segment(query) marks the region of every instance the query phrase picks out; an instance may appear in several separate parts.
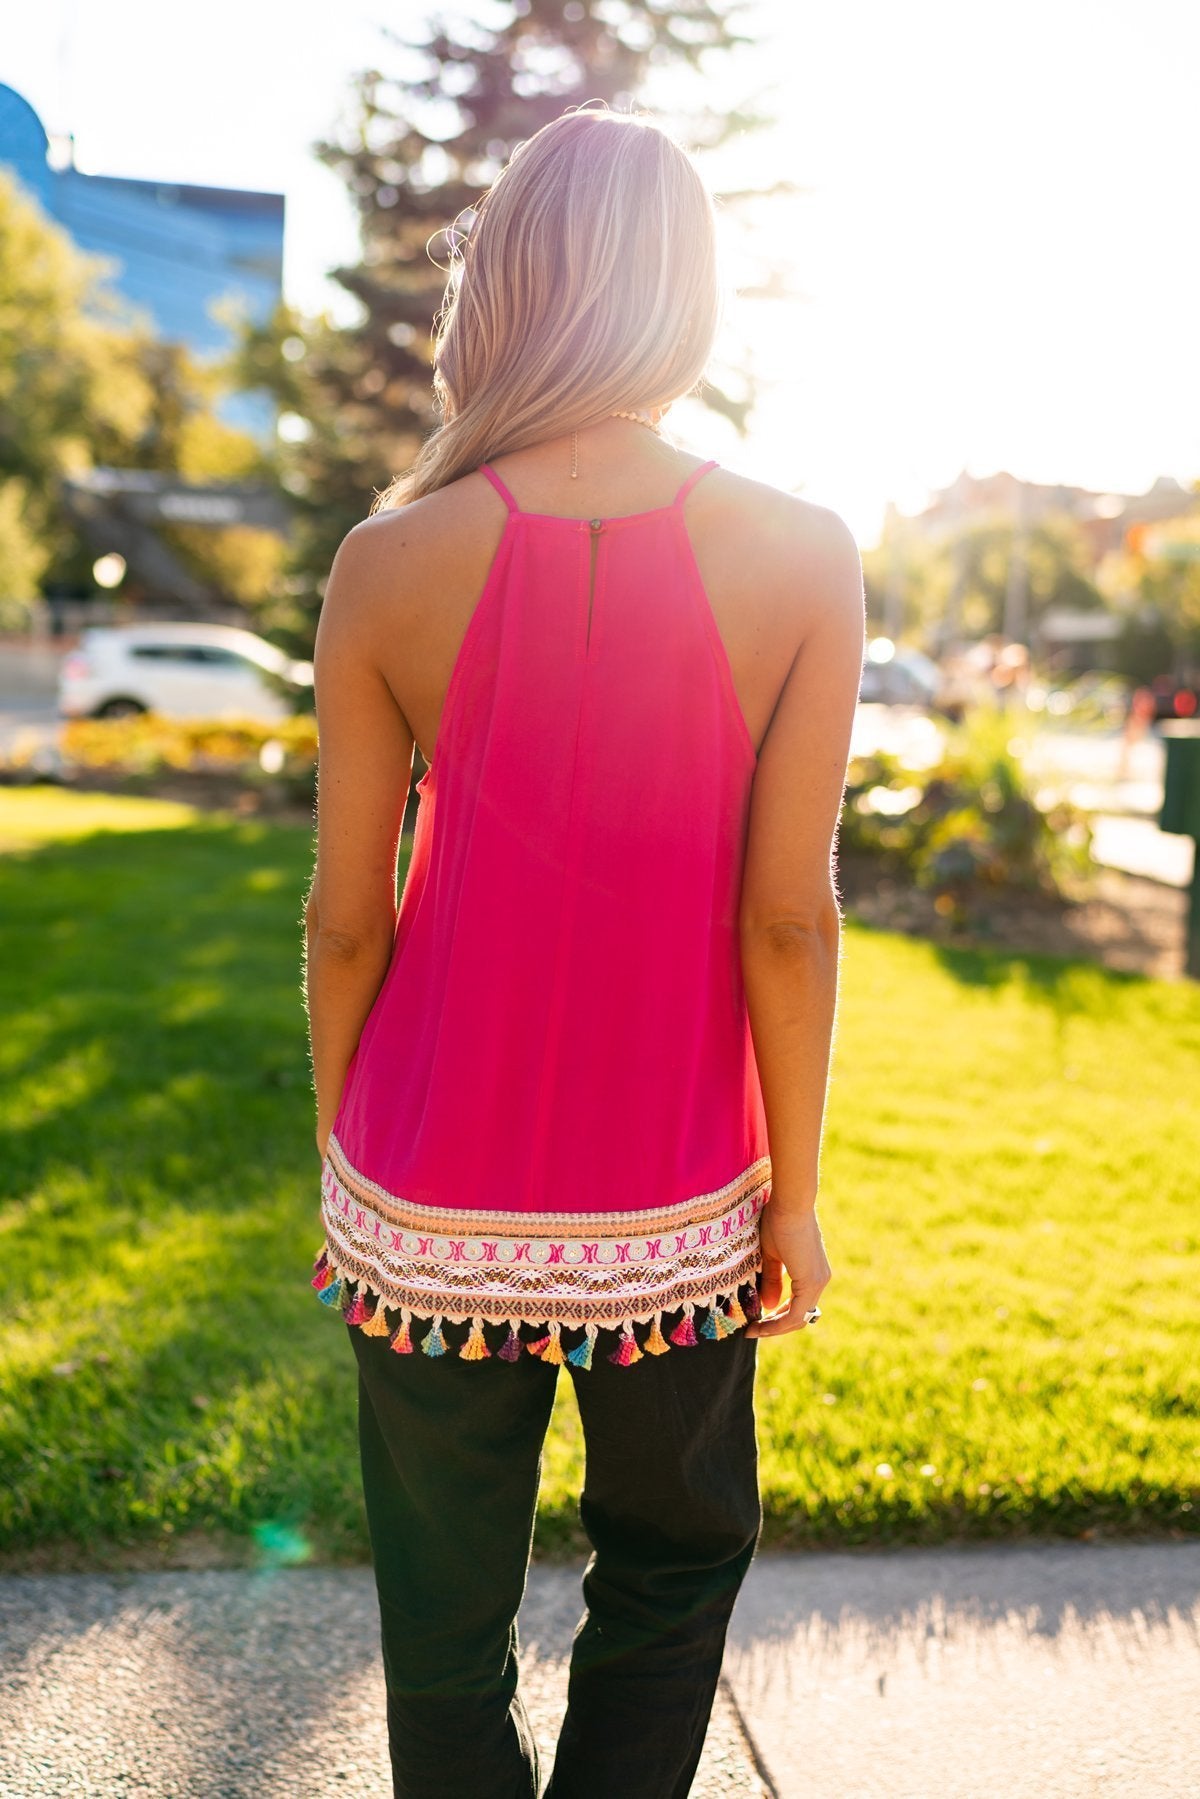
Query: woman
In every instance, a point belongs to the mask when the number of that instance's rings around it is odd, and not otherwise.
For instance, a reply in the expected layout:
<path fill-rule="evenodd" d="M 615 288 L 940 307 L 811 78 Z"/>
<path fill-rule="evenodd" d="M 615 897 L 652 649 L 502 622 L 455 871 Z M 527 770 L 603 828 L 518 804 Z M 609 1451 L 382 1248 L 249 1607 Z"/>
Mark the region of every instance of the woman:
<path fill-rule="evenodd" d="M 522 145 L 480 204 L 450 285 L 435 352 L 442 427 L 337 551 L 314 653 L 320 740 L 317 868 L 307 906 L 307 970 L 325 1234 L 312 1285 L 346 1320 L 357 1363 L 361 1465 L 380 1607 L 394 1793 L 501 1799 L 538 1793 L 537 1757 L 517 1683 L 515 1619 L 526 1577 L 540 1460 L 560 1366 L 573 1378 L 588 1455 L 580 1517 L 593 1547 L 549 1799 L 673 1799 L 690 1791 L 718 1678 L 728 1618 L 761 1526 L 752 1400 L 757 1339 L 806 1328 L 830 1275 L 816 1214 L 819 1151 L 836 1000 L 841 920 L 831 865 L 863 652 L 862 572 L 855 544 L 837 516 L 681 452 L 661 434 L 663 413 L 702 378 L 718 317 L 712 205 L 688 156 L 651 121 L 589 109 L 562 116 Z M 394 874 L 415 744 L 426 758 L 411 860 L 398 909 Z"/>

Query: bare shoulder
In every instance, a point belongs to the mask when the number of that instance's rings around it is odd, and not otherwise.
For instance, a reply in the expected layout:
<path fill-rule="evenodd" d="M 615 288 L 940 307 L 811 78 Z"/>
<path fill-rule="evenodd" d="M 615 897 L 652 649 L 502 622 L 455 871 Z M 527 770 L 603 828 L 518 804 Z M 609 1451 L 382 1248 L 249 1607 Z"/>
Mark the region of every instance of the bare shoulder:
<path fill-rule="evenodd" d="M 498 527 L 495 496 L 484 482 L 470 475 L 407 504 L 375 513 L 351 527 L 337 549 L 322 608 L 354 615 L 362 627 L 378 621 L 390 638 L 409 616 L 417 625 L 436 595 L 476 583 L 492 552 Z"/>
<path fill-rule="evenodd" d="M 703 485 L 709 489 L 697 525 L 714 543 L 723 542 L 730 560 L 738 559 L 759 592 L 768 595 L 780 614 L 803 620 L 812 618 L 813 608 L 834 606 L 853 613 L 864 605 L 860 548 L 846 521 L 835 511 L 763 482 L 721 468 Z"/>
<path fill-rule="evenodd" d="M 472 473 L 412 502 L 369 515 L 349 530 L 341 547 L 365 573 L 372 570 L 382 574 L 419 573 L 426 562 L 443 558 L 461 544 L 464 530 L 495 518 L 495 495 Z"/>
<path fill-rule="evenodd" d="M 793 575 L 797 555 L 839 558 L 858 557 L 858 546 L 847 524 L 837 512 L 760 481 L 723 469 L 716 471 L 710 485 L 711 506 L 724 509 L 728 524 L 754 533 L 763 550 L 779 557 Z"/>

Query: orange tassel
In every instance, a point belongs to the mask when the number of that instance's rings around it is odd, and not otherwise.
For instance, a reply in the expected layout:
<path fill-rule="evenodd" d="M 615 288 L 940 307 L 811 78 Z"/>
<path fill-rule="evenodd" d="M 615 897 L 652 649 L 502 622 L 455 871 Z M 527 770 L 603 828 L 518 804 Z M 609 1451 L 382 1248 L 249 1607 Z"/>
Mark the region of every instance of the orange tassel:
<path fill-rule="evenodd" d="M 729 1302 L 729 1315 L 736 1327 L 740 1328 L 748 1322 L 746 1315 L 735 1292 Z"/>
<path fill-rule="evenodd" d="M 549 1325 L 549 1334 L 546 1345 L 541 1354 L 541 1358 L 544 1362 L 558 1366 L 564 1363 L 565 1357 L 561 1341 L 561 1325 L 557 1320 Z"/>
<path fill-rule="evenodd" d="M 411 1313 L 407 1308 L 401 1308 L 401 1324 L 390 1339 L 390 1348 L 397 1354 L 414 1354 L 414 1345 L 410 1329 Z"/>
<path fill-rule="evenodd" d="M 389 1326 L 387 1320 L 387 1307 L 381 1297 L 372 1314 L 362 1327 L 364 1336 L 377 1337 L 385 1337 L 389 1335 Z"/>
<path fill-rule="evenodd" d="M 461 1359 L 476 1361 L 490 1357 L 491 1352 L 487 1346 L 484 1331 L 484 1323 L 481 1315 L 475 1315 L 468 1338 L 464 1342 L 459 1353 Z"/>
<path fill-rule="evenodd" d="M 670 1345 L 663 1336 L 661 1327 L 662 1319 L 662 1313 L 658 1312 L 655 1317 L 645 1343 L 645 1352 L 655 1355 L 660 1355 L 668 1352 Z"/>

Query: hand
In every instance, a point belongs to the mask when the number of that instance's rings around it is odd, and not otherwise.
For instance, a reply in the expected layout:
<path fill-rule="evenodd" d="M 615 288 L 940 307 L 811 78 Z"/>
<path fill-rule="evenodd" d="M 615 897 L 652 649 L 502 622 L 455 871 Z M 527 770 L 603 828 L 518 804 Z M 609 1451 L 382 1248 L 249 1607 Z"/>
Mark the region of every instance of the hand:
<path fill-rule="evenodd" d="M 776 1336 L 805 1328 L 805 1313 L 813 1307 L 832 1277 L 815 1210 L 793 1215 L 778 1210 L 772 1198 L 760 1216 L 763 1274 L 760 1289 L 763 1317 L 746 1327 L 746 1336 L 757 1338 Z M 785 1303 L 785 1278 L 789 1289 Z"/>

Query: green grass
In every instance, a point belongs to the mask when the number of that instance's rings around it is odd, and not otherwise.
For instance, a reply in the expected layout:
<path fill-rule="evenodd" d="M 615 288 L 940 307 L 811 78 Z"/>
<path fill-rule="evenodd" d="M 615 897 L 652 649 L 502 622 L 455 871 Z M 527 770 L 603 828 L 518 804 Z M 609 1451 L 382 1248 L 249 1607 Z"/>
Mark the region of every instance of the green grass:
<path fill-rule="evenodd" d="M 0 906 L 4 937 L 0 1112 L 7 1138 L 0 1215 L 4 1300 L 0 1358 L 0 1544 L 7 1566 L 139 1556 L 171 1560 L 203 1543 L 225 1560 L 365 1557 L 354 1420 L 355 1382 L 343 1325 L 319 1306 L 307 1283 L 319 1239 L 319 1184 L 300 986 L 300 912 L 312 854 L 311 832 L 135 799 L 0 789 Z M 1195 1530 L 1200 1503 L 1200 1385 L 1197 1350 L 1200 1005 L 1195 987 L 1112 974 L 1086 964 L 982 951 L 949 951 L 848 923 L 823 1169 L 822 1219 L 834 1272 L 817 1328 L 760 1348 L 759 1409 L 767 1542 L 803 1545 Z M 544 1475 L 540 1549 L 576 1548 L 581 1449 L 568 1381 L 563 1380 Z"/>

